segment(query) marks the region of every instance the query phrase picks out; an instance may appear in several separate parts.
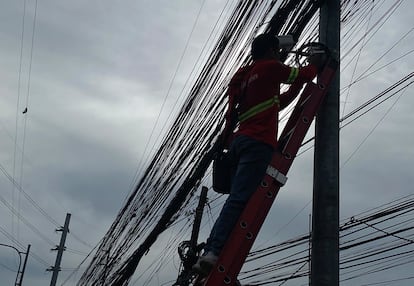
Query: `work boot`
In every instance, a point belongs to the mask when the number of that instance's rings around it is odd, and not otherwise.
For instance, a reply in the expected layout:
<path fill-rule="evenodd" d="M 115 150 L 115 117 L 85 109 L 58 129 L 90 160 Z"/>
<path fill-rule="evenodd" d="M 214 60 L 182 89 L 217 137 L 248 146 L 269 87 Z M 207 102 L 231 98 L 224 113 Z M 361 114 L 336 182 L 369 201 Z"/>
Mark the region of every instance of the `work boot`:
<path fill-rule="evenodd" d="M 218 259 L 218 256 L 217 256 L 211 252 L 207 252 L 207 253 L 200 257 L 199 258 L 192 268 L 193 270 L 194 271 L 200 275 L 205 276 L 207 276 L 216 263 Z"/>

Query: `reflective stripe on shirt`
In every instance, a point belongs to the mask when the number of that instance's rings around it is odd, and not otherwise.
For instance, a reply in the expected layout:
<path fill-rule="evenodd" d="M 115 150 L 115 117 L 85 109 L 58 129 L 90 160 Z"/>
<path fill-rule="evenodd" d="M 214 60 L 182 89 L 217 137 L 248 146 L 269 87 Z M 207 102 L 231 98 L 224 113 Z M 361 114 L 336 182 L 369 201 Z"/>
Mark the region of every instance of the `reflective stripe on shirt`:
<path fill-rule="evenodd" d="M 299 69 L 294 67 L 291 67 L 291 71 L 288 78 L 286 83 L 288 83 L 289 84 L 294 82 L 297 77 L 299 73 Z"/>
<path fill-rule="evenodd" d="M 239 115 L 239 121 L 242 122 L 254 116 L 259 113 L 264 111 L 270 108 L 276 104 L 279 105 L 280 103 L 278 96 L 275 96 L 275 97 L 260 103 L 252 107 L 245 112 Z"/>

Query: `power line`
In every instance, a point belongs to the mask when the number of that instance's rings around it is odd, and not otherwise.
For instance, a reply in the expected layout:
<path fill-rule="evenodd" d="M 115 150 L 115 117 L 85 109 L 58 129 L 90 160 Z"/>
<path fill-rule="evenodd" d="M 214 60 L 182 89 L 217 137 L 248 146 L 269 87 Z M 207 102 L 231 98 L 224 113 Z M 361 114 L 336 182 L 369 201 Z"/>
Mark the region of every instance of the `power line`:
<path fill-rule="evenodd" d="M 340 126 L 340 130 L 341 129 L 349 125 L 358 119 L 394 96 L 400 93 L 405 91 L 414 81 L 409 81 L 414 75 L 414 73 L 412 72 L 407 75 L 378 94 L 351 111 L 340 119 L 340 123 L 346 122 Z M 306 141 L 302 143 L 302 147 L 314 141 L 315 137 L 312 137 Z M 313 145 L 300 152 L 297 156 L 299 156 L 313 148 Z M 382 100 L 380 102 L 376 102 L 380 99 Z M 386 96 L 389 95 L 383 99 L 381 99 Z M 404 85 L 401 87 L 399 86 Z"/>
<path fill-rule="evenodd" d="M 88 268 L 84 273 L 79 283 L 92 283 L 102 277 L 103 272 L 109 273 L 108 280 L 114 283 L 115 279 L 125 274 L 129 275 L 140 261 L 141 255 L 148 250 L 154 236 L 158 235 L 167 228 L 171 227 L 177 220 L 185 218 L 185 211 L 189 209 L 193 200 L 193 185 L 197 186 L 204 176 L 197 173 L 207 169 L 197 168 L 203 164 L 207 165 L 204 155 L 210 151 L 223 122 L 222 114 L 226 107 L 224 98 L 226 82 L 228 75 L 233 73 L 239 66 L 247 62 L 247 48 L 257 27 L 256 20 L 259 14 L 264 19 L 268 19 L 270 14 L 265 14 L 275 8 L 253 1 L 248 3 L 241 1 L 232 15 L 199 77 L 196 80 L 187 99 L 153 157 L 131 196 L 126 200 L 125 204 L 105 236 Z M 301 16 L 301 9 L 287 13 L 289 19 L 277 33 L 286 33 L 297 28 L 298 24 L 296 19 Z M 168 254 L 164 254 L 153 263 L 153 268 L 149 271 L 148 282 L 160 266 L 161 261 L 165 262 L 168 258 Z M 359 1 L 352 9 L 367 10 L 372 1 Z M 299 7 L 304 7 L 306 1 L 290 1 Z M 110 257 L 109 267 L 103 267 L 102 263 Z M 165 209 L 173 210 L 171 217 L 166 215 Z M 379 27 L 374 25 L 369 31 L 374 31 L 374 27 Z M 354 20 L 350 16 L 347 21 Z M 176 199 L 179 194 L 181 200 Z M 112 250 L 108 256 L 108 249 Z M 347 0 L 343 3 L 352 3 Z M 285 0 L 283 4 L 290 2 Z M 351 51 L 356 47 L 351 47 Z"/>
<path fill-rule="evenodd" d="M 363 37 L 361 44 L 361 46 L 357 54 L 357 57 L 356 62 L 353 69 L 351 77 L 351 82 L 352 82 L 355 75 L 356 70 L 358 65 L 359 59 L 361 55 L 363 48 L 365 45 L 365 38 L 367 34 L 367 31 L 366 31 Z M 351 88 L 348 88 L 344 103 L 342 115 L 343 117 L 345 112 L 345 107 L 349 97 Z M 374 6 L 374 2 L 372 2 L 372 4 L 369 17 L 367 23 L 367 30 L 368 30 L 370 22 L 371 22 L 372 14 L 373 14 L 372 11 Z"/>
<path fill-rule="evenodd" d="M 342 117 L 340 121 L 341 123 L 347 120 L 372 104 L 383 97 L 397 88 L 400 88 L 378 103 L 372 106 L 367 110 L 363 112 L 355 118 L 340 127 L 342 128 L 351 123 L 355 120 L 368 112 L 393 96 L 404 90 L 414 82 L 409 80 L 414 76 L 414 72 L 411 72 L 389 87 L 361 105 L 347 114 L 346 116 Z M 406 84 L 402 87 L 399 87 L 404 84 Z"/>
<path fill-rule="evenodd" d="M 23 139 L 22 148 L 21 162 L 20 169 L 20 176 L 19 185 L 22 186 L 23 178 L 24 155 L 25 153 L 26 136 L 27 124 L 27 112 L 29 105 L 29 98 L 30 92 L 31 78 L 32 70 L 33 54 L 34 46 L 35 32 L 37 13 L 38 1 L 36 0 L 35 2 L 34 15 L 32 27 L 32 34 L 30 52 L 29 66 L 28 75 L 27 92 L 26 97 L 26 101 L 24 115 Z M 21 193 L 19 190 L 19 197 L 18 204 L 19 206 L 18 209 L 20 213 L 20 201 L 21 203 L 20 197 Z"/>
<path fill-rule="evenodd" d="M 26 248 L 11 234 L 9 233 L 4 229 L 0 226 L 0 233 L 1 233 L 13 243 L 17 246 L 18 246 L 22 249 Z M 32 250 L 29 255 L 31 256 L 40 264 L 47 267 L 49 264 L 49 263 L 42 259 L 40 256 L 33 252 L 33 250 Z"/>
<path fill-rule="evenodd" d="M 142 157 L 144 157 L 148 148 L 149 144 L 151 140 L 156 127 L 158 124 L 159 119 L 160 121 L 161 114 L 163 110 L 168 97 L 171 91 L 172 87 L 182 63 L 187 50 L 191 39 L 200 15 L 205 3 L 205 0 L 203 0 L 196 17 L 189 35 L 186 42 L 184 49 L 179 60 L 179 62 L 174 73 L 167 91 L 162 104 L 151 132 L 146 144 L 143 152 Z M 131 188 L 136 182 L 137 177 L 139 173 L 139 172 L 144 165 L 145 163 L 143 159 L 140 164 L 138 166 L 133 179 L 131 183 Z"/>
<path fill-rule="evenodd" d="M 59 223 L 50 216 L 43 208 L 39 206 L 33 198 L 22 188 L 6 170 L 3 165 L 0 164 L 0 170 L 13 185 L 18 188 L 18 189 L 24 196 L 28 201 L 31 204 L 48 220 L 53 224 L 56 226 L 59 226 Z M 15 211 L 13 212 L 20 213 L 19 211 Z M 5 198 L 2 199 L 6 202 Z"/>
<path fill-rule="evenodd" d="M 400 95 L 388 109 L 385 113 L 379 120 L 375 126 L 370 130 L 361 142 L 357 147 L 351 154 L 344 162 L 341 167 L 342 167 L 347 163 L 348 163 L 351 158 L 356 154 L 361 147 L 372 134 L 376 129 L 382 122 L 392 109 L 402 96 L 404 93 L 403 91 Z M 404 92 L 408 86 L 408 85 L 404 87 Z"/>
<path fill-rule="evenodd" d="M 26 0 L 24 0 L 23 6 L 22 29 L 20 47 L 19 67 L 18 76 L 18 84 L 17 99 L 16 106 L 15 123 L 14 146 L 13 159 L 12 176 L 13 180 L 15 179 L 17 150 L 18 130 L 18 122 L 20 111 L 19 113 L 20 103 L 20 98 L 21 76 L 22 72 L 23 54 L 24 39 L 25 25 L 26 3 Z M 12 206 L 16 205 L 15 204 L 15 187 L 13 183 L 12 185 Z M 14 233 L 14 215 L 12 215 L 12 233 Z"/>
<path fill-rule="evenodd" d="M 348 281 L 387 269 L 395 269 L 402 266 L 407 266 L 414 262 L 414 256 L 412 249 L 414 234 L 414 193 L 346 219 L 341 221 L 340 232 L 341 238 L 340 242 L 341 260 L 341 282 Z M 251 285 L 265 285 L 280 282 L 284 283 L 289 280 L 300 281 L 309 275 L 309 269 L 302 269 L 307 261 L 309 234 L 304 234 L 292 239 L 252 252 L 245 266 L 248 270 L 241 273 L 242 282 Z M 263 265 L 249 269 L 249 265 L 253 265 L 253 260 L 255 265 Z M 260 263 L 259 259 L 266 259 L 267 263 Z M 403 217 L 406 223 L 400 223 Z"/>
<path fill-rule="evenodd" d="M 366 286 L 383 285 L 391 285 L 390 283 L 400 282 L 403 281 L 410 280 L 414 279 L 414 276 L 409 276 L 411 277 L 406 277 L 397 279 L 389 280 L 378 282 L 366 284 L 362 284 L 361 286 Z"/>

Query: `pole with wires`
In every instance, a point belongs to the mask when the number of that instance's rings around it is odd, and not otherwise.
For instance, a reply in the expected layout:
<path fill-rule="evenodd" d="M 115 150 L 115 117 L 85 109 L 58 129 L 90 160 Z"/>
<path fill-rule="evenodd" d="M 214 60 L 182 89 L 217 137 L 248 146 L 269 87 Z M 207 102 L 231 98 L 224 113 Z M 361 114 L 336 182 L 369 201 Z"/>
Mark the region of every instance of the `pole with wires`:
<path fill-rule="evenodd" d="M 25 254 L 25 257 L 22 270 L 18 272 L 19 278 L 17 282 L 16 280 L 16 286 L 22 286 L 23 280 L 24 275 L 26 267 L 29 254 L 31 246 L 30 243 L 27 248 L 27 250 Z"/>
<path fill-rule="evenodd" d="M 182 261 L 182 265 L 183 267 L 179 274 L 177 281 L 172 286 L 189 286 L 193 276 L 192 270 L 192 266 L 195 264 L 200 253 L 205 244 L 205 243 L 198 244 L 198 239 L 202 217 L 204 211 L 204 207 L 207 202 L 207 196 L 208 188 L 204 186 L 202 188 L 198 205 L 195 211 L 195 216 L 190 240 L 182 242 L 178 248 L 179 255 Z"/>
<path fill-rule="evenodd" d="M 48 271 L 53 271 L 52 277 L 51 281 L 50 286 L 55 286 L 57 282 L 58 274 L 61 269 L 60 265 L 62 260 L 63 252 L 66 249 L 65 244 L 67 234 L 69 231 L 69 225 L 71 214 L 67 213 L 64 226 L 62 228 L 58 229 L 57 230 L 57 231 L 61 231 L 62 233 L 59 246 L 55 247 L 57 248 L 51 250 L 56 250 L 58 251 L 55 263 L 55 266 L 54 266 L 47 270 Z"/>
<path fill-rule="evenodd" d="M 340 80 L 339 72 L 337 72 L 329 87 L 328 93 L 325 98 L 320 110 L 316 117 L 314 168 L 312 241 L 311 273 L 311 285 L 316 286 L 332 286 L 339 285 L 339 78 Z M 320 10 L 319 40 L 323 44 L 331 51 L 331 56 L 339 62 L 340 40 L 340 0 L 333 0 L 329 1 L 325 1 Z"/>

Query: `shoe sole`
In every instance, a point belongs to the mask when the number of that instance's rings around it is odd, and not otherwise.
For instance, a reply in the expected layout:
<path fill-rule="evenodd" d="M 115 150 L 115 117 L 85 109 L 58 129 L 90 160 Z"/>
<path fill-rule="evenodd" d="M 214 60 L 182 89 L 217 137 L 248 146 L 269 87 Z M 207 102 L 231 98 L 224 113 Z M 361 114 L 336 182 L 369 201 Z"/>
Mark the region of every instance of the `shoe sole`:
<path fill-rule="evenodd" d="M 206 276 L 210 273 L 214 266 L 215 266 L 216 262 L 212 263 L 207 262 L 205 261 L 201 261 L 200 263 L 200 267 L 203 272 Z"/>
<path fill-rule="evenodd" d="M 216 263 L 212 264 L 211 263 L 204 261 L 200 261 L 199 263 L 200 267 L 194 267 L 193 270 L 194 271 L 199 274 L 199 275 L 204 277 L 209 275 L 209 274 L 213 268 L 215 264 Z"/>

